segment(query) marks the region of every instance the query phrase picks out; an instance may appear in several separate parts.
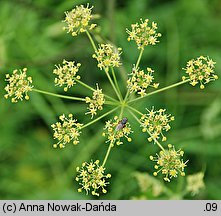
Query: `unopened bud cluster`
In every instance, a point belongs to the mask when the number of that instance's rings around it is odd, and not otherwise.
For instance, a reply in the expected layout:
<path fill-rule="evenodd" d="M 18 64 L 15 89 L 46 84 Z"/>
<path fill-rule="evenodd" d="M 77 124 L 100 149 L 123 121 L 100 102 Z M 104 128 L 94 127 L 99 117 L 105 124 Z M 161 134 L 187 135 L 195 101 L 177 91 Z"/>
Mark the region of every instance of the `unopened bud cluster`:
<path fill-rule="evenodd" d="M 187 178 L 187 191 L 191 192 L 191 193 L 193 196 L 199 193 L 201 189 L 203 189 L 205 186 L 203 179 L 204 177 L 204 173 L 202 172 L 200 172 L 192 175 L 188 175 Z"/>
<path fill-rule="evenodd" d="M 168 147 L 169 148 L 165 150 L 161 150 L 154 158 L 154 156 L 150 156 L 150 160 L 156 162 L 156 165 L 153 167 L 157 170 L 152 174 L 157 177 L 158 173 L 162 173 L 164 176 L 164 180 L 168 182 L 170 182 L 170 179 L 174 177 L 177 177 L 178 175 L 185 176 L 184 167 L 185 169 L 187 161 L 185 162 L 183 162 L 182 156 L 183 158 L 184 152 L 181 150 L 175 150 L 175 148 L 173 145 L 169 144 Z"/>
<path fill-rule="evenodd" d="M 159 83 L 152 83 L 154 79 L 153 74 L 154 72 L 155 71 L 150 68 L 147 68 L 147 73 L 144 72 L 144 70 L 140 70 L 134 66 L 133 70 L 132 68 L 132 73 L 128 75 L 130 76 L 128 80 L 127 81 L 127 86 L 130 92 L 131 93 L 135 92 L 139 94 L 142 97 L 146 95 L 147 88 L 150 86 L 158 89 Z"/>
<path fill-rule="evenodd" d="M 27 68 L 22 68 L 24 69 L 20 70 L 15 69 L 11 75 L 10 74 L 6 74 L 6 82 L 8 82 L 8 83 L 5 88 L 5 91 L 8 93 L 3 96 L 7 99 L 10 97 L 12 102 L 15 103 L 19 101 L 17 100 L 21 100 L 22 101 L 24 97 L 27 100 L 29 100 L 28 92 L 32 91 L 33 86 L 31 85 L 32 83 L 32 77 L 27 77 Z"/>
<path fill-rule="evenodd" d="M 157 197 L 163 193 L 165 188 L 164 189 L 164 185 L 159 181 L 154 178 L 149 174 L 146 172 L 135 172 L 135 174 L 134 175 L 138 183 L 140 189 L 142 193 L 145 193 L 151 191 L 151 196 Z"/>
<path fill-rule="evenodd" d="M 113 147 L 116 141 L 116 145 L 120 145 L 124 143 L 123 142 L 121 139 L 121 138 L 125 137 L 129 143 L 130 142 L 133 140 L 128 136 L 133 132 L 129 123 L 128 122 L 124 125 L 118 125 L 121 124 L 121 118 L 120 120 L 118 116 L 116 116 L 112 119 L 107 121 L 104 128 L 103 136 L 107 137 L 107 142 L 111 142 Z"/>
<path fill-rule="evenodd" d="M 86 8 L 84 5 L 77 6 L 69 12 L 65 12 L 65 16 L 66 15 L 64 22 L 68 25 L 65 27 L 64 26 L 64 30 L 67 30 L 67 33 L 71 33 L 73 35 L 71 36 L 76 36 L 81 33 L 86 31 L 87 29 L 91 30 L 92 29 L 97 25 L 95 24 L 89 24 L 90 21 L 92 17 L 91 13 L 93 7 L 89 7 L 89 3 Z"/>
<path fill-rule="evenodd" d="M 155 109 L 153 108 L 150 110 L 146 109 L 147 111 L 147 113 L 142 115 L 142 116 L 140 119 L 141 125 L 140 125 L 143 129 L 142 128 L 142 132 L 147 132 L 150 136 L 148 139 L 149 143 L 150 142 L 157 140 L 161 138 L 162 141 L 166 141 L 166 136 L 162 133 L 165 131 L 169 131 L 171 127 L 169 123 L 174 120 L 174 116 L 165 113 L 166 109 L 153 110 Z"/>
<path fill-rule="evenodd" d="M 190 79 L 190 84 L 193 86 L 197 85 L 198 83 L 200 84 L 200 88 L 203 89 L 205 88 L 205 84 L 209 83 L 211 81 L 217 80 L 218 78 L 218 76 L 216 75 L 214 70 L 216 62 L 215 62 L 211 59 L 208 57 L 201 56 L 196 59 L 193 59 L 187 62 L 187 64 L 186 68 L 183 68 L 186 72 L 188 75 L 187 77 L 185 76 L 182 77 L 183 80 Z"/>
<path fill-rule="evenodd" d="M 78 192 L 86 191 L 87 194 L 90 193 L 93 195 L 99 196 L 99 195 L 103 193 L 103 194 L 107 193 L 106 186 L 110 183 L 106 181 L 108 180 L 107 179 L 111 178 L 111 174 L 105 174 L 105 167 L 99 165 L 99 160 L 94 161 L 96 162 L 91 161 L 90 163 L 84 162 L 81 167 L 77 167 L 76 170 L 77 172 L 76 181 L 79 183 L 80 187 L 78 190 Z"/>
<path fill-rule="evenodd" d="M 58 65 L 56 65 L 56 69 L 53 70 L 53 73 L 57 75 L 59 77 L 56 77 L 54 81 L 56 86 L 57 84 L 59 87 L 64 86 L 64 91 L 66 91 L 73 86 L 77 82 L 74 80 L 79 80 L 81 76 L 77 75 L 77 73 L 79 71 L 79 67 L 82 65 L 79 63 L 75 63 L 75 61 L 69 61 L 63 60 L 63 64 L 62 66 Z"/>
<path fill-rule="evenodd" d="M 144 20 L 140 19 L 140 23 L 136 23 L 131 25 L 131 28 L 133 29 L 129 30 L 127 28 L 126 32 L 130 35 L 128 37 L 128 41 L 134 40 L 136 43 L 138 47 L 138 49 L 143 49 L 148 45 L 154 45 L 158 42 L 158 37 L 161 37 L 161 33 L 158 33 L 156 32 L 157 28 L 157 23 L 154 22 L 150 23 L 148 18 L 143 21 Z"/>
<path fill-rule="evenodd" d="M 120 60 L 121 50 L 123 49 L 119 48 L 115 48 L 113 45 L 109 44 L 99 44 L 99 46 L 97 50 L 95 52 L 92 57 L 97 59 L 98 63 L 98 68 L 99 66 L 100 70 L 104 69 L 108 70 L 109 67 L 119 67 L 121 64 Z"/>
<path fill-rule="evenodd" d="M 103 109 L 103 105 L 105 101 L 104 94 L 102 93 L 102 89 L 99 89 L 98 85 L 97 84 L 97 88 L 94 92 L 93 90 L 93 94 L 92 98 L 88 97 L 85 98 L 86 103 L 89 103 L 89 105 L 87 109 L 90 110 L 85 114 L 90 114 L 92 118 L 97 114 L 97 110 L 101 110 Z"/>
<path fill-rule="evenodd" d="M 64 114 L 59 117 L 60 121 L 61 122 L 56 122 L 56 123 L 51 125 L 52 128 L 54 132 L 53 137 L 59 141 L 55 144 L 52 146 L 55 148 L 59 147 L 60 148 L 64 148 L 66 145 L 67 144 L 71 142 L 75 145 L 77 145 L 79 142 L 79 138 L 81 131 L 80 131 L 83 124 L 78 123 L 76 119 L 73 119 L 73 115 L 71 114 L 70 114 L 66 117 Z"/>

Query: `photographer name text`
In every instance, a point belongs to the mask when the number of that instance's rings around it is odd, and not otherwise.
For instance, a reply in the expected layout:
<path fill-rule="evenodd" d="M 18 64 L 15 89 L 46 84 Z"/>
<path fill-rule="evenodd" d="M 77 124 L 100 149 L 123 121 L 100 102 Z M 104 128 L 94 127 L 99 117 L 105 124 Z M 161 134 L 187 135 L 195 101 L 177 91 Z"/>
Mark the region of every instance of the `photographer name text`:
<path fill-rule="evenodd" d="M 83 204 L 76 203 L 72 204 L 57 204 L 53 202 L 42 204 L 27 204 L 24 202 L 22 202 L 18 204 L 12 203 L 4 203 L 3 206 L 3 211 L 4 213 L 13 212 L 11 213 L 20 212 L 79 212 L 83 211 L 90 212 L 114 212 L 118 211 L 116 205 L 112 204 L 109 201 L 108 203 L 102 202 L 94 204 L 94 203 L 87 202 Z"/>

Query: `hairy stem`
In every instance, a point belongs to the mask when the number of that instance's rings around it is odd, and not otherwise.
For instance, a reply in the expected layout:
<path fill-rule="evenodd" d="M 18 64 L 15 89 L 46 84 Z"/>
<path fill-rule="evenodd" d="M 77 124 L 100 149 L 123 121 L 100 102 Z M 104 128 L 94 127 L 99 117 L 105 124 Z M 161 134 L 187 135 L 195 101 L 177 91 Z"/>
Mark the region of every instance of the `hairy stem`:
<path fill-rule="evenodd" d="M 190 79 L 186 79 L 188 80 L 181 81 L 177 83 L 171 85 L 157 90 L 149 93 L 142 97 L 141 97 L 128 101 L 128 104 L 139 100 L 144 99 L 144 98 L 160 92 L 162 92 L 166 90 L 170 89 L 177 86 L 181 85 L 190 81 Z"/>

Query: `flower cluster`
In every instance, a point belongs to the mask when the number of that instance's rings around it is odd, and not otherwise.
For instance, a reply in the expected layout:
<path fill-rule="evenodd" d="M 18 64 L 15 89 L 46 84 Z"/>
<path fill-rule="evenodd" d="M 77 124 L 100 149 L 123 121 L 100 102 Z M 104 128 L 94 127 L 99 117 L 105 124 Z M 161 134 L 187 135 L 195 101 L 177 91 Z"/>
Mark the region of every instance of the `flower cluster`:
<path fill-rule="evenodd" d="M 151 156 L 150 155 L 150 160 L 156 162 L 156 165 L 153 167 L 157 170 L 152 174 L 155 176 L 156 176 L 161 172 L 164 176 L 165 174 L 164 180 L 170 182 L 170 179 L 173 177 L 177 177 L 179 173 L 181 176 L 185 176 L 184 168 L 186 167 L 186 163 L 189 161 L 183 162 L 182 158 L 184 154 L 185 153 L 181 150 L 175 150 L 175 148 L 173 145 L 169 144 L 168 147 L 169 148 L 165 150 L 161 150 L 155 157 Z"/>
<path fill-rule="evenodd" d="M 130 78 L 127 81 L 127 86 L 130 92 L 131 93 L 136 92 L 142 97 L 146 95 L 147 88 L 150 86 L 158 89 L 159 83 L 152 83 L 154 79 L 153 74 L 154 72 L 155 71 L 148 67 L 147 69 L 147 73 L 144 72 L 144 70 L 140 70 L 134 66 L 130 75 L 129 73 Z"/>
<path fill-rule="evenodd" d="M 59 141 L 55 144 L 52 146 L 55 148 L 60 147 L 58 148 L 63 148 L 67 145 L 66 144 L 71 142 L 72 141 L 74 145 L 77 145 L 79 142 L 79 138 L 81 131 L 80 131 L 83 124 L 77 123 L 77 119 L 73 119 L 73 115 L 71 114 L 67 115 L 69 116 L 67 118 L 64 114 L 59 117 L 59 118 L 61 122 L 56 122 L 56 123 L 51 125 L 51 128 L 52 126 L 54 132 L 53 137 Z"/>
<path fill-rule="evenodd" d="M 186 72 L 188 75 L 188 77 L 183 76 L 182 78 L 183 80 L 190 79 L 190 83 L 193 87 L 194 86 L 199 83 L 200 84 L 200 88 L 203 89 L 205 88 L 205 84 L 209 83 L 211 81 L 218 79 L 218 77 L 215 73 L 214 70 L 216 62 L 215 62 L 211 59 L 208 57 L 201 56 L 196 59 L 193 59 L 187 62 L 187 64 L 186 68 L 183 68 Z"/>
<path fill-rule="evenodd" d="M 127 29 L 126 32 L 129 34 L 128 41 L 134 40 L 136 43 L 138 47 L 138 49 L 144 49 L 145 46 L 150 45 L 154 45 L 158 42 L 158 37 L 161 37 L 161 33 L 158 33 L 156 32 L 157 28 L 157 23 L 153 22 L 150 24 L 149 25 L 149 20 L 147 19 L 144 20 L 140 19 L 140 23 L 132 24 L 131 26 L 132 30 L 131 31 Z"/>
<path fill-rule="evenodd" d="M 194 195 L 198 194 L 200 190 L 204 188 L 205 186 L 203 179 L 204 177 L 204 173 L 202 172 L 200 172 L 192 175 L 188 175 L 187 178 L 187 191 L 191 192 L 192 195 Z"/>
<path fill-rule="evenodd" d="M 86 31 L 87 29 L 91 30 L 92 29 L 97 25 L 95 24 L 90 24 L 89 26 L 89 23 L 92 17 L 91 13 L 93 7 L 89 7 L 89 4 L 87 4 L 87 7 L 83 6 L 84 5 L 77 6 L 69 12 L 65 12 L 65 16 L 66 15 L 64 22 L 68 25 L 65 27 L 64 26 L 64 30 L 67 30 L 67 33 L 72 33 L 72 36 L 76 36 L 81 33 Z"/>
<path fill-rule="evenodd" d="M 63 66 L 57 65 L 56 64 L 56 69 L 53 70 L 53 73 L 57 75 L 59 77 L 56 77 L 54 81 L 56 86 L 57 84 L 59 87 L 64 86 L 64 91 L 66 91 L 75 84 L 76 84 L 75 80 L 79 80 L 81 76 L 77 75 L 77 73 L 79 71 L 79 67 L 82 65 L 79 63 L 75 63 L 75 61 L 69 61 L 63 60 Z"/>
<path fill-rule="evenodd" d="M 162 137 L 162 141 L 166 141 L 166 136 L 164 136 L 163 131 L 167 131 L 171 129 L 169 122 L 173 121 L 174 120 L 174 116 L 171 116 L 171 114 L 167 114 L 165 113 L 166 109 L 153 110 L 155 109 L 153 107 L 151 110 L 145 109 L 147 110 L 147 114 L 143 114 L 140 120 L 142 129 L 142 132 L 147 132 L 150 136 L 148 139 L 149 142 L 154 141 Z"/>
<path fill-rule="evenodd" d="M 110 44 L 99 44 L 99 47 L 93 55 L 92 57 L 97 59 L 98 63 L 98 67 L 99 67 L 101 71 L 104 67 L 104 69 L 108 70 L 109 67 L 118 67 L 121 65 L 120 60 L 121 50 L 123 49 L 119 48 L 116 48 Z"/>
<path fill-rule="evenodd" d="M 22 101 L 24 97 L 27 100 L 29 100 L 28 92 L 31 91 L 32 91 L 33 86 L 31 85 L 32 81 L 32 79 L 29 75 L 29 77 L 27 77 L 27 68 L 23 68 L 22 70 L 18 70 L 16 69 L 14 70 L 12 75 L 8 74 L 6 74 L 6 80 L 8 83 L 5 88 L 7 94 L 4 95 L 4 96 L 7 100 L 10 96 L 13 103 L 19 102 L 17 101 L 20 100 Z"/>
<path fill-rule="evenodd" d="M 114 119 L 108 120 L 105 125 L 103 134 L 102 135 L 106 137 L 107 135 L 107 142 L 111 142 L 112 146 L 113 146 L 116 141 L 117 146 L 118 145 L 124 144 L 123 143 L 121 140 L 122 137 L 126 137 L 129 143 L 130 142 L 133 140 L 129 137 L 128 136 L 134 131 L 132 131 L 129 123 L 128 122 L 124 123 L 122 123 L 122 120 L 117 116 L 115 116 Z"/>
<path fill-rule="evenodd" d="M 55 85 L 63 88 L 65 92 L 78 83 L 84 87 L 93 91 L 92 95 L 88 97 L 78 97 L 66 96 L 33 88 L 32 83 L 32 78 L 27 76 L 27 69 L 18 70 L 14 70 L 12 75 L 7 74 L 6 77 L 7 84 L 5 98 L 11 98 L 11 102 L 17 102 L 24 99 L 29 100 L 28 92 L 32 91 L 53 96 L 84 102 L 88 106 L 85 114 L 90 114 L 92 119 L 103 108 L 104 104 L 113 105 L 113 109 L 109 110 L 99 117 L 91 121 L 84 125 L 78 122 L 72 114 L 62 114 L 57 122 L 51 125 L 53 132 L 54 143 L 52 147 L 62 149 L 69 143 L 78 144 L 80 135 L 83 128 L 90 126 L 109 115 L 112 115 L 119 107 L 121 114 L 105 122 L 102 135 L 109 145 L 102 164 L 98 160 L 94 161 L 84 162 L 81 167 L 76 167 L 77 175 L 75 179 L 79 184 L 78 192 L 84 192 L 97 196 L 107 193 L 108 182 L 111 175 L 106 173 L 105 165 L 109 157 L 111 149 L 116 145 L 122 145 L 125 141 L 132 142 L 131 135 L 133 132 L 127 118 L 121 118 L 125 113 L 130 112 L 133 117 L 139 122 L 143 132 L 148 134 L 147 140 L 154 143 L 161 149 L 155 156 L 150 156 L 150 160 L 154 162 L 154 176 L 163 175 L 164 180 L 168 182 L 179 175 L 185 176 L 184 170 L 187 163 L 183 161 L 184 152 L 180 149 L 176 150 L 174 146 L 170 144 L 164 148 L 160 141 L 165 142 L 167 139 L 165 133 L 171 129 L 170 123 L 175 120 L 171 114 L 167 114 L 165 109 L 156 110 L 154 107 L 143 114 L 133 106 L 134 102 L 149 96 L 148 91 L 148 87 L 158 88 L 159 84 L 155 82 L 154 75 L 154 70 L 148 67 L 145 70 L 139 69 L 140 62 L 142 58 L 143 52 L 146 46 L 158 44 L 161 35 L 158 31 L 157 23 L 149 21 L 148 19 L 141 19 L 136 23 L 131 25 L 131 29 L 126 29 L 128 36 L 128 41 L 135 41 L 137 47 L 140 51 L 137 61 L 129 75 L 127 82 L 127 87 L 126 96 L 123 95 L 115 73 L 114 68 L 122 65 L 121 59 L 122 49 L 107 43 L 97 44 L 89 32 L 97 26 L 93 22 L 92 7 L 89 4 L 77 6 L 69 11 L 65 12 L 65 17 L 63 21 L 65 25 L 64 29 L 74 37 L 85 32 L 95 52 L 92 56 L 95 60 L 99 69 L 105 72 L 113 90 L 116 95 L 113 97 L 103 93 L 97 84 L 95 89 L 80 80 L 79 70 L 82 64 L 72 61 L 63 60 L 61 64 L 55 65 L 53 72 L 56 75 L 54 81 Z M 182 81 L 153 92 L 155 94 L 182 84 L 189 82 L 194 86 L 198 84 L 203 90 L 206 84 L 219 78 L 214 71 L 216 63 L 208 57 L 201 56 L 189 61 L 184 69 L 186 73 Z M 145 175 L 137 175 L 138 181 L 143 193 L 148 193 L 151 189 L 153 196 L 158 196 L 165 192 L 163 184 L 156 181 L 153 176 Z M 186 191 L 196 195 L 200 189 L 204 187 L 203 178 L 204 173 L 199 173 L 187 177 L 187 184 Z M 135 92 L 139 97 L 133 99 L 128 95 Z M 134 114 L 136 113 L 140 114 L 140 119 Z M 112 76 L 108 73 L 112 71 Z M 114 99 L 117 96 L 119 100 Z"/>
<path fill-rule="evenodd" d="M 97 114 L 97 110 L 101 110 L 103 109 L 103 105 L 105 101 L 104 96 L 103 92 L 102 94 L 102 89 L 99 89 L 98 85 L 97 84 L 97 88 L 93 93 L 92 100 L 90 97 L 86 97 L 85 99 L 87 104 L 88 102 L 89 104 L 88 109 L 89 111 L 85 114 L 90 114 L 92 117 L 93 119 L 93 116 Z"/>
<path fill-rule="evenodd" d="M 77 175 L 75 179 L 79 184 L 81 186 L 78 190 L 78 192 L 82 192 L 84 190 L 87 192 L 85 193 L 91 192 L 92 195 L 94 195 L 98 196 L 102 193 L 107 193 L 106 186 L 110 183 L 105 180 L 111 177 L 111 174 L 105 174 L 105 169 L 104 167 L 99 165 L 99 160 L 97 160 L 94 162 L 92 161 L 89 163 L 86 162 L 82 163 L 81 169 L 80 167 L 76 167 Z"/>

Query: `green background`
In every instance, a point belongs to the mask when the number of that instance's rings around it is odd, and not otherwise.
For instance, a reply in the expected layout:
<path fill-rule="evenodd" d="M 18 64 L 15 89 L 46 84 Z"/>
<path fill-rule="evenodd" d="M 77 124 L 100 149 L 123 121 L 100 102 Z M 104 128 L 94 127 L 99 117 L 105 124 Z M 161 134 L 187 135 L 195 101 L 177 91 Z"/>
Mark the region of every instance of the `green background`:
<path fill-rule="evenodd" d="M 148 18 L 157 22 L 162 36 L 158 45 L 146 48 L 141 63 L 142 68 L 149 66 L 156 71 L 155 78 L 162 87 L 179 81 L 184 73 L 182 69 L 188 60 L 203 55 L 210 56 L 216 63 L 216 69 L 218 76 L 221 69 L 221 0 L 175 0 L 171 1 L 157 0 L 123 0 L 119 1 L 109 0 L 86 1 L 30 0 L 0 0 L 0 7 L 0 177 L 0 199 L 86 199 L 97 198 L 77 193 L 77 183 L 73 180 L 75 176 L 75 167 L 91 159 L 98 159 L 102 160 L 108 147 L 101 135 L 105 119 L 98 122 L 93 126 L 86 128 L 83 132 L 78 146 L 67 145 L 65 149 L 61 150 L 52 148 L 53 140 L 50 125 L 56 121 L 58 115 L 71 112 L 82 122 L 90 122 L 90 117 L 83 114 L 82 109 L 86 110 L 86 105 L 30 92 L 30 101 L 13 104 L 8 100 L 4 99 L 5 74 L 16 68 L 27 67 L 36 88 L 53 92 L 63 93 L 61 88 L 54 87 L 52 70 L 55 64 L 61 63 L 63 59 L 70 60 L 75 60 L 82 63 L 80 74 L 83 81 L 92 86 L 99 82 L 106 93 L 112 94 L 112 90 L 103 72 L 97 69 L 95 60 L 91 58 L 93 50 L 85 34 L 74 38 L 62 30 L 64 15 L 64 11 L 70 10 L 74 5 L 90 3 L 94 5 L 93 11 L 102 17 L 96 21 L 101 28 L 100 32 L 103 36 L 123 49 L 122 59 L 124 66 L 117 74 L 121 88 L 125 93 L 124 77 L 124 70 L 129 72 L 132 66 L 136 61 L 138 54 L 135 44 L 127 42 L 126 28 L 130 28 L 130 24 L 136 22 L 141 18 Z M 135 104 L 137 108 L 143 112 L 145 107 L 165 108 L 176 117 L 172 125 L 172 129 L 168 135 L 168 140 L 176 146 L 185 149 L 185 160 L 189 159 L 188 166 L 186 170 L 186 175 L 205 170 L 205 189 L 196 197 L 186 196 L 185 199 L 221 199 L 221 120 L 221 80 L 211 83 L 202 91 L 198 86 L 194 88 L 187 84 L 147 98 L 144 102 Z M 147 142 L 145 134 L 141 133 L 139 126 L 129 115 L 128 117 L 134 131 L 132 136 L 133 142 L 122 145 L 113 149 L 107 164 L 107 171 L 112 173 L 111 184 L 108 193 L 99 199 L 129 199 L 134 196 L 140 196 L 140 191 L 136 181 L 133 176 L 136 171 L 152 173 L 154 164 L 147 157 L 157 151 L 157 147 Z M 68 93 L 81 97 L 90 96 L 91 92 L 81 87 L 76 86 Z M 167 185 L 179 198 L 180 188 L 180 178 Z"/>

